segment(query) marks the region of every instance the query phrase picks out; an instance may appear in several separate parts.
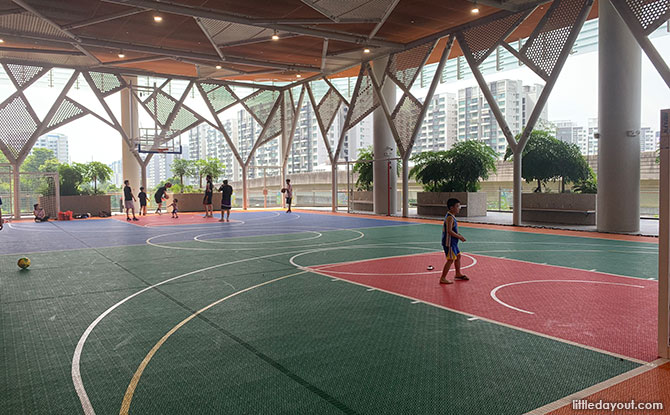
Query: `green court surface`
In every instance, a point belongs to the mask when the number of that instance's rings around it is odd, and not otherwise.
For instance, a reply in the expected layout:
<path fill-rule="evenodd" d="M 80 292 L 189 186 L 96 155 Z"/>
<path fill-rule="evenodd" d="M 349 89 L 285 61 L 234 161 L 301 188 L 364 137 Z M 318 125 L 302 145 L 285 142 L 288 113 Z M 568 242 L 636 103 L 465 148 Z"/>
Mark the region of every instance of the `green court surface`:
<path fill-rule="evenodd" d="M 301 267 L 440 251 L 440 224 L 396 224 L 388 226 L 235 237 L 199 241 L 192 238 L 206 231 L 186 231 L 187 238 L 177 242 L 160 242 L 160 236 L 148 244 L 33 253 L 30 270 L 18 271 L 15 254 L 0 256 L 0 314 L 2 365 L 1 414 L 86 414 L 73 383 L 73 355 L 85 331 L 104 311 L 141 290 L 147 289 L 114 308 L 92 328 L 80 351 L 81 384 L 95 414 L 121 414 L 124 397 L 130 414 L 412 414 L 521 414 L 640 366 L 641 362 L 589 349 L 486 320 L 473 320 L 467 315 L 312 272 Z M 651 243 L 462 227 L 464 252 L 648 279 L 656 276 L 657 246 Z M 147 363 L 147 355 L 175 326 L 203 308 L 229 296 L 170 333 Z M 144 359 L 146 364 L 129 399 L 127 390 Z"/>

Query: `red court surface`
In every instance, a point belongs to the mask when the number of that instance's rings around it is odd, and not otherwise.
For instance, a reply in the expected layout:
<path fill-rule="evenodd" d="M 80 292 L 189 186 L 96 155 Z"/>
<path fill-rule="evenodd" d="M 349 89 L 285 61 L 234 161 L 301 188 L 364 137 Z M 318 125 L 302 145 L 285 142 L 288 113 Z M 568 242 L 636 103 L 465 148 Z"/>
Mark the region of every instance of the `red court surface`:
<path fill-rule="evenodd" d="M 601 401 L 611 403 L 629 403 L 634 401 L 636 405 L 657 402 L 663 403 L 664 409 L 646 409 L 606 411 L 602 409 L 587 410 L 579 408 L 578 403 L 574 410 L 572 402 L 548 414 L 553 415 L 576 414 L 592 415 L 608 413 L 623 414 L 665 414 L 670 413 L 670 363 L 667 363 L 594 393 L 578 400 L 596 404 Z"/>
<path fill-rule="evenodd" d="M 127 222 L 135 225 L 152 227 L 157 226 L 164 226 L 185 225 L 200 224 L 218 222 L 220 217 L 207 218 L 203 218 L 204 212 L 188 213 L 179 213 L 178 218 L 172 218 L 170 213 L 163 213 L 162 215 L 154 214 L 150 214 L 146 216 L 138 216 L 139 221 L 133 221 Z M 125 215 L 113 215 L 114 219 L 126 222 L 127 220 Z M 230 222 L 235 222 L 232 218 Z"/>
<path fill-rule="evenodd" d="M 468 255 L 463 258 L 464 273 L 470 277 L 471 281 L 457 281 L 449 286 L 437 283 L 444 262 L 444 253 L 433 253 L 310 267 L 322 274 L 380 289 L 476 316 L 631 358 L 649 362 L 657 358 L 656 332 L 657 324 L 657 281 L 616 276 L 608 274 L 478 255 Z M 433 265 L 435 270 L 427 272 L 427 265 Z M 448 277 L 453 280 L 453 268 Z"/>

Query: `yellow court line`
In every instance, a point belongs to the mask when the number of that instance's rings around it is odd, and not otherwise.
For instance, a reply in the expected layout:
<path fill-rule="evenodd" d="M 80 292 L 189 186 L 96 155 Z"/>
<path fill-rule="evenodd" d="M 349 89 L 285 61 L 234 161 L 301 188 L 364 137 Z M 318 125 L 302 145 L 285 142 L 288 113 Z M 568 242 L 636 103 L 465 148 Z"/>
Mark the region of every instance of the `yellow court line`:
<path fill-rule="evenodd" d="M 176 325 L 161 338 L 148 353 L 138 367 L 131 380 L 124 396 L 120 410 L 120 415 L 128 415 L 133 396 L 143 372 L 155 354 L 159 349 L 168 339 L 174 333 L 187 323 L 205 311 L 217 305 L 226 300 L 243 293 L 265 285 L 291 277 L 310 272 L 309 270 L 304 270 L 299 272 L 277 278 L 236 292 L 230 295 L 220 299 L 212 303 L 197 311 Z"/>

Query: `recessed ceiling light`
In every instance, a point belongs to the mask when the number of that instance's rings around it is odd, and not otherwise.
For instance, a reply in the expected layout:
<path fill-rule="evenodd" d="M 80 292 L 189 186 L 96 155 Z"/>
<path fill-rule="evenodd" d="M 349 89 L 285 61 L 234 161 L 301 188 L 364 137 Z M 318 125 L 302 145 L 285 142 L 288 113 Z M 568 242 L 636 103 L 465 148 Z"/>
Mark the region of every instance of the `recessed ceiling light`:
<path fill-rule="evenodd" d="M 296 74 L 296 78 L 300 78 L 303 76 L 300 74 Z"/>
<path fill-rule="evenodd" d="M 4 43 L 4 39 L 0 39 L 0 43 Z"/>
<path fill-rule="evenodd" d="M 275 41 L 279 40 L 279 36 L 277 32 L 275 31 L 271 38 L 272 38 L 273 41 Z"/>
<path fill-rule="evenodd" d="M 216 65 L 215 69 L 216 67 L 216 69 L 220 69 L 223 67 L 220 65 Z"/>
<path fill-rule="evenodd" d="M 366 54 L 371 52 L 372 51 L 368 48 L 365 48 L 363 51 L 363 53 L 367 53 Z"/>
<path fill-rule="evenodd" d="M 478 14 L 480 10 L 479 9 L 478 5 L 477 4 L 475 0 L 472 10 L 471 8 L 471 13 L 474 14 Z"/>
<path fill-rule="evenodd" d="M 159 23 L 163 21 L 163 17 L 159 14 L 154 14 L 153 19 L 155 22 Z"/>
<path fill-rule="evenodd" d="M 125 53 L 124 55 L 123 51 L 121 51 L 118 53 L 118 57 L 121 58 L 125 58 Z"/>

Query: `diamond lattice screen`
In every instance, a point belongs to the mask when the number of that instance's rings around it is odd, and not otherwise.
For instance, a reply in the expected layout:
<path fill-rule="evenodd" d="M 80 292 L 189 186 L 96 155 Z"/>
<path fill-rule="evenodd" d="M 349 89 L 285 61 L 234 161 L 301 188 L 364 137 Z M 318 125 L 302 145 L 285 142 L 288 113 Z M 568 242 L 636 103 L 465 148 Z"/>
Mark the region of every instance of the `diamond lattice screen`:
<path fill-rule="evenodd" d="M 262 134 L 259 138 L 260 144 L 259 146 L 264 144 L 272 139 L 283 132 L 282 131 L 281 110 L 279 106 L 277 109 L 267 122 L 266 127 Z"/>
<path fill-rule="evenodd" d="M 21 96 L 16 96 L 13 100 L 9 101 L 3 108 L 0 108 L 0 138 L 7 147 L 13 156 L 17 158 L 23 149 L 37 129 L 39 121 L 30 114 L 26 103 Z"/>
<path fill-rule="evenodd" d="M 49 131 L 76 119 L 84 116 L 88 113 L 84 108 L 74 101 L 66 97 L 61 103 L 46 127 Z"/>
<path fill-rule="evenodd" d="M 558 61 L 560 55 L 565 47 L 571 32 L 580 29 L 574 27 L 581 10 L 585 7 L 587 1 L 583 0 L 556 0 L 552 5 L 548 11 L 549 16 L 541 27 L 537 27 L 531 36 L 521 49 L 520 53 L 528 58 L 536 67 L 536 72 L 546 80 L 551 76 Z"/>
<path fill-rule="evenodd" d="M 201 122 L 201 121 L 194 112 L 182 106 L 178 111 L 168 129 L 175 132 L 180 131 L 188 130 L 196 125 Z"/>
<path fill-rule="evenodd" d="M 286 134 L 290 134 L 293 122 L 294 116 L 294 111 L 295 111 L 291 97 L 291 91 L 285 91 L 284 96 L 283 106 L 284 120 L 284 130 Z"/>
<path fill-rule="evenodd" d="M 45 68 L 37 66 L 18 65 L 12 64 L 7 64 L 6 66 L 13 79 L 15 80 L 19 87 L 22 87 L 31 81 L 35 78 L 46 72 Z"/>
<path fill-rule="evenodd" d="M 338 94 L 332 89 L 330 89 L 318 104 L 316 109 L 323 124 L 324 128 L 327 132 L 336 116 L 340 106 L 341 100 Z"/>
<path fill-rule="evenodd" d="M 110 95 L 122 89 L 123 89 L 123 83 L 121 79 L 118 75 L 106 73 L 96 72 L 89 72 L 89 74 L 97 91 L 104 96 Z"/>
<path fill-rule="evenodd" d="M 381 19 L 385 14 L 391 6 L 394 0 L 306 0 L 300 0 L 332 20 L 348 18 L 353 19 Z"/>
<path fill-rule="evenodd" d="M 404 85 L 407 89 L 411 88 L 416 78 L 423 63 L 431 52 L 435 43 L 429 42 L 411 49 L 391 55 L 386 72 L 396 83 Z"/>
<path fill-rule="evenodd" d="M 156 91 L 155 95 L 152 95 L 144 102 L 150 112 L 158 121 L 161 125 L 165 125 L 168 118 L 174 109 L 177 103 L 172 97 L 161 91 Z"/>
<path fill-rule="evenodd" d="M 352 127 L 362 120 L 380 105 L 379 101 L 374 91 L 371 79 L 366 69 L 360 73 L 357 83 L 358 90 L 356 96 L 353 97 L 349 111 L 351 114 L 347 125 L 347 129 Z"/>
<path fill-rule="evenodd" d="M 251 95 L 243 100 L 249 109 L 261 124 L 265 124 L 275 102 L 280 95 L 279 92 L 275 91 L 261 90 Z"/>
<path fill-rule="evenodd" d="M 213 84 L 202 84 L 203 89 L 206 91 L 207 95 L 205 98 L 209 101 L 213 108 L 216 113 L 222 110 L 231 105 L 237 101 L 237 99 L 225 86 L 221 86 Z"/>
<path fill-rule="evenodd" d="M 465 30 L 462 37 L 459 41 L 464 41 L 470 50 L 474 61 L 477 66 L 482 63 L 498 44 L 506 38 L 516 26 L 522 22 L 525 17 L 529 14 L 529 11 L 522 11 L 494 21 Z"/>
<path fill-rule="evenodd" d="M 404 154 L 410 146 L 412 136 L 418 122 L 420 114 L 422 109 L 422 105 L 407 95 L 403 95 L 403 96 L 393 112 L 392 117 L 398 136 L 398 144 L 403 154 Z"/>
<path fill-rule="evenodd" d="M 647 34 L 654 30 L 664 22 L 668 20 L 670 12 L 670 0 L 658 0 L 654 1 L 636 0 L 626 0 L 625 2 L 636 17 L 638 21 Z"/>

